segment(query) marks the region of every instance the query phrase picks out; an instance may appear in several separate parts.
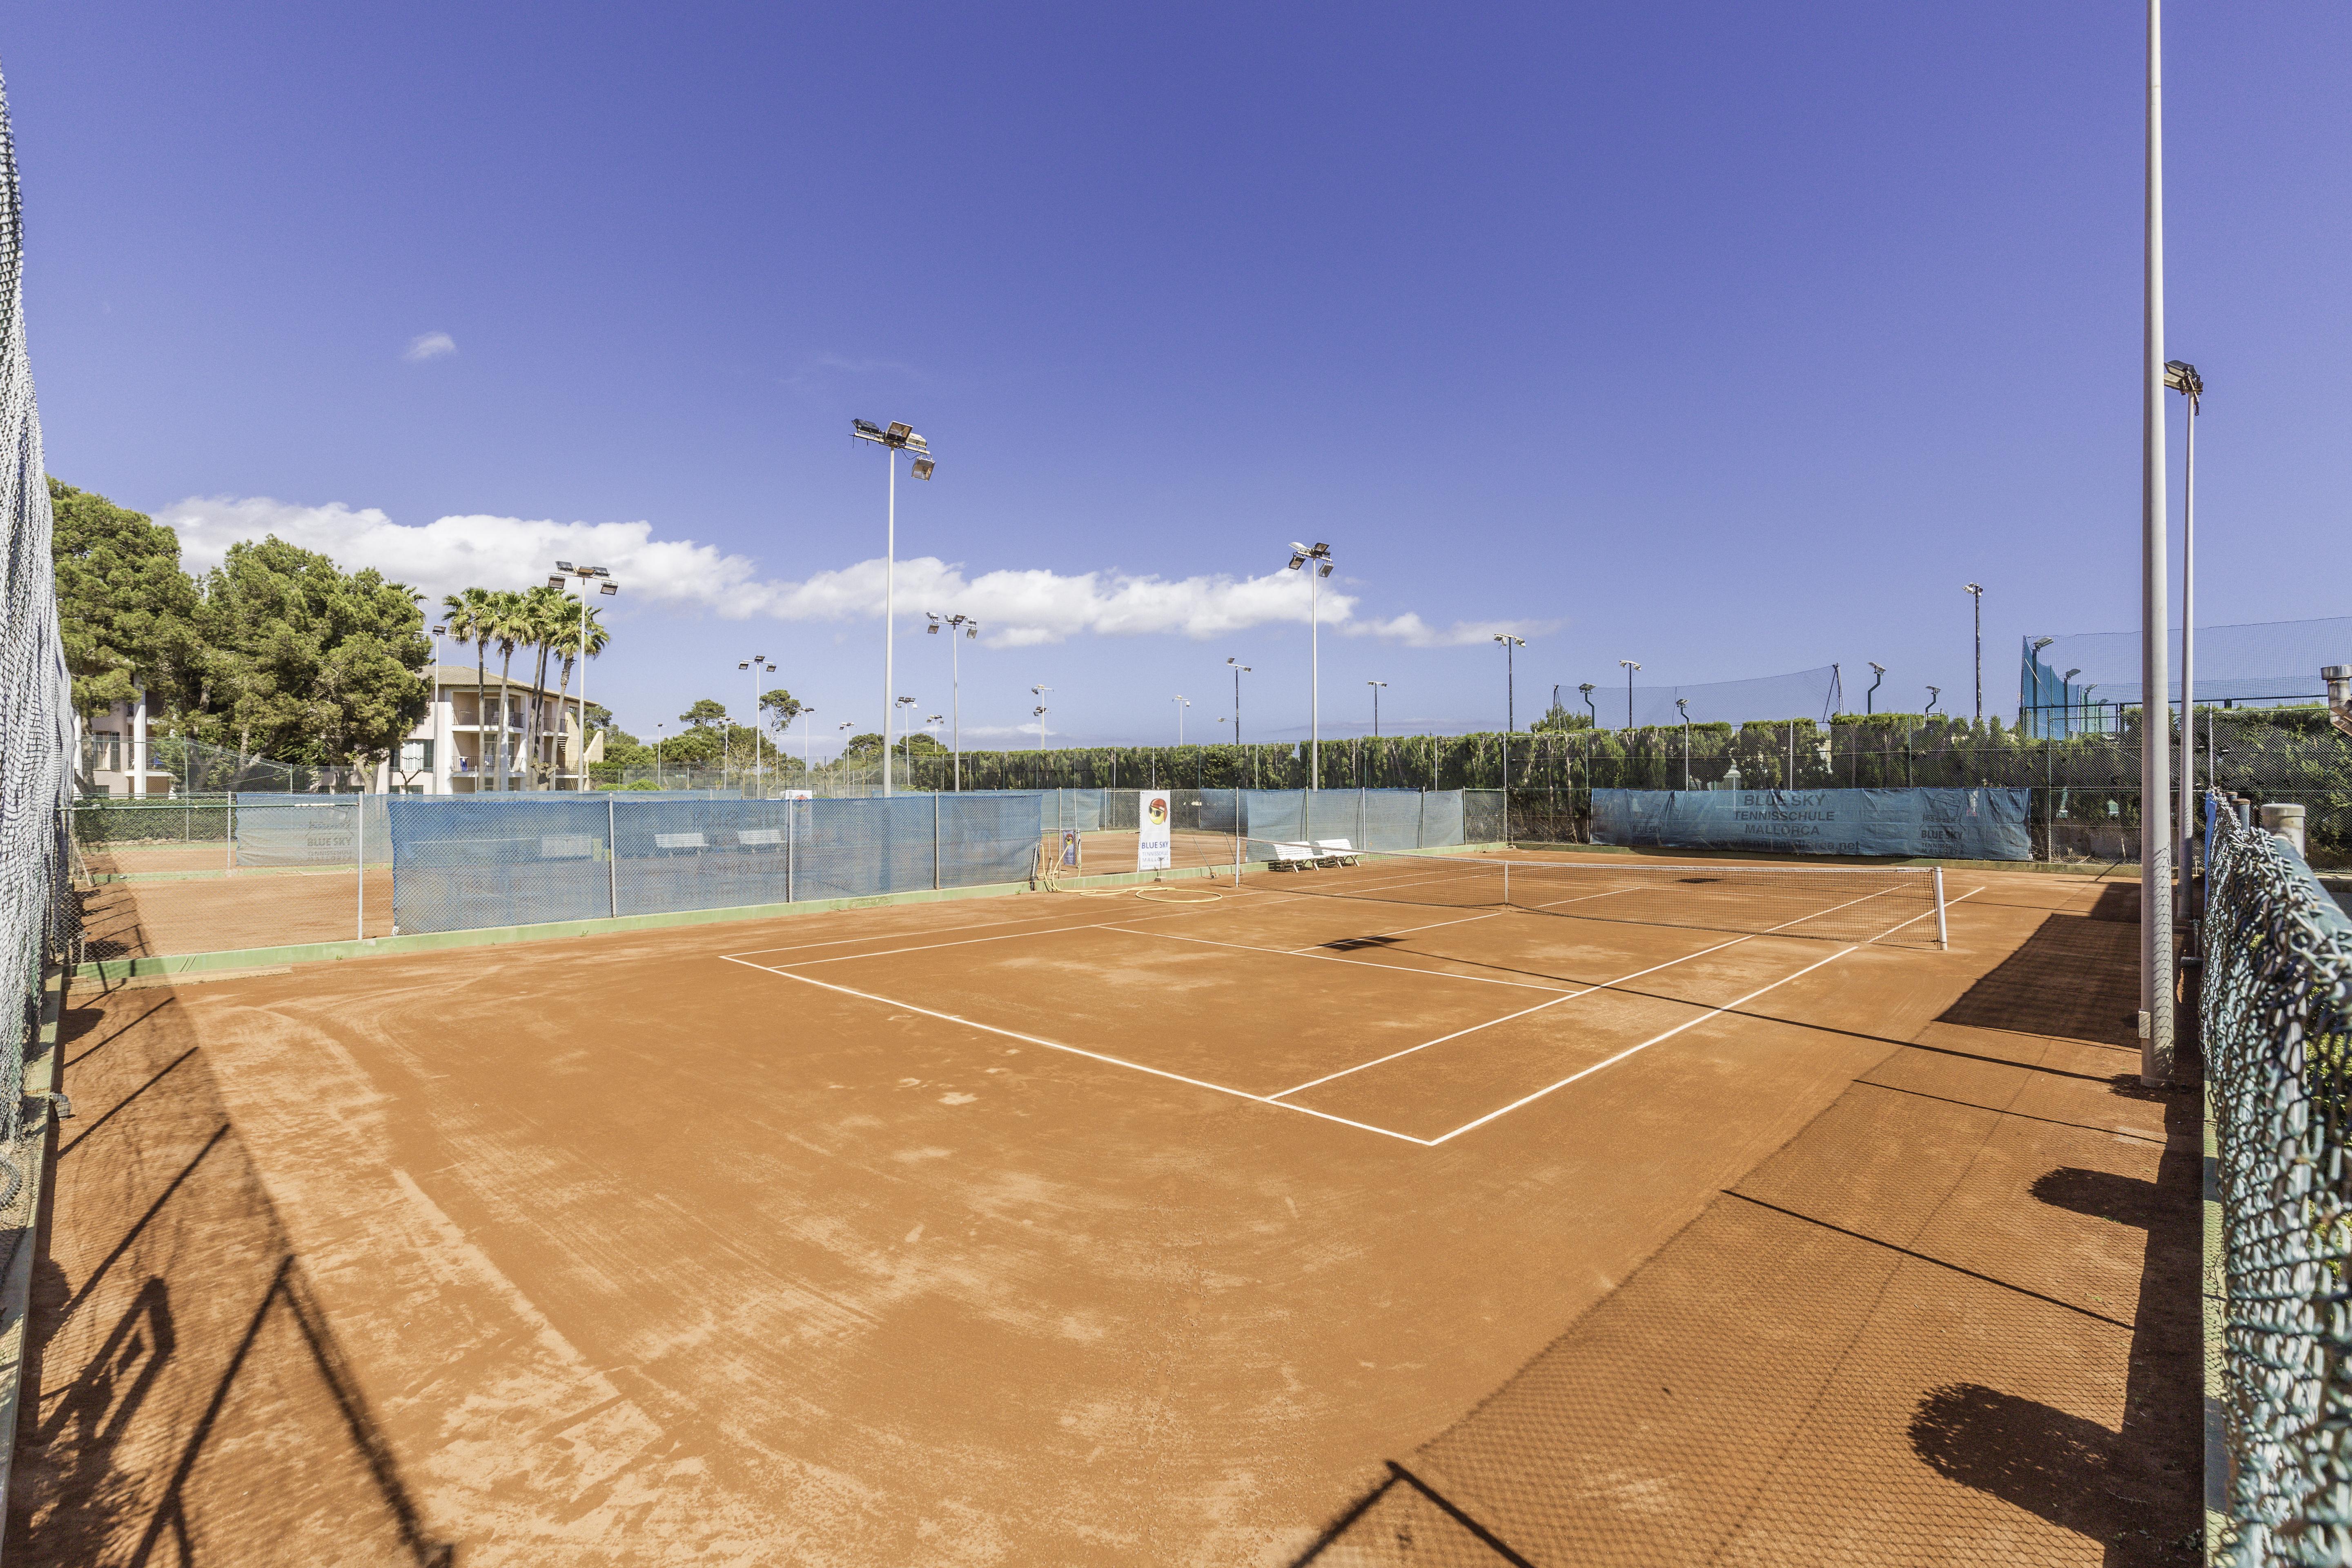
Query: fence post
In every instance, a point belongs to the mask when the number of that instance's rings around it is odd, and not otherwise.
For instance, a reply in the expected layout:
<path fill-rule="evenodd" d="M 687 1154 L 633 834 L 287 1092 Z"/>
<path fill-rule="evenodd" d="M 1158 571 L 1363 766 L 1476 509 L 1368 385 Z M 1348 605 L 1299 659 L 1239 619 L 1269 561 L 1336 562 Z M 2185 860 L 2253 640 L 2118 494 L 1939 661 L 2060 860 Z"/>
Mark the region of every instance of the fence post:
<path fill-rule="evenodd" d="M 796 829 L 799 801 L 789 799 L 785 802 L 787 813 L 786 903 L 793 902 L 794 895 L 793 888 Z"/>
<path fill-rule="evenodd" d="M 364 890 L 365 877 L 364 836 L 365 796 L 363 791 L 354 805 L 354 826 L 355 865 L 358 884 L 356 940 L 363 941 L 365 937 Z"/>
<path fill-rule="evenodd" d="M 608 915 L 617 919 L 617 867 L 616 795 L 607 792 L 607 811 Z"/>
<path fill-rule="evenodd" d="M 936 790 L 931 793 L 932 807 L 931 840 L 932 880 L 933 890 L 939 890 L 940 887 L 940 798 Z"/>
<path fill-rule="evenodd" d="M 228 804 L 226 815 L 226 840 L 225 847 L 225 873 L 233 874 L 236 866 L 235 852 L 235 794 L 232 790 L 228 795 Z"/>

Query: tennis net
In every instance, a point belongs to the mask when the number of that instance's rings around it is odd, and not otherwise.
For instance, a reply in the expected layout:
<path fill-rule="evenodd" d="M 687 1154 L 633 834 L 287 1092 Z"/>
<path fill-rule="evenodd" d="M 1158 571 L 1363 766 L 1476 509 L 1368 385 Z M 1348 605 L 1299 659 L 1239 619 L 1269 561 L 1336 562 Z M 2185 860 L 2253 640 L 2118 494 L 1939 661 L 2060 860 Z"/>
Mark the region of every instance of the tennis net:
<path fill-rule="evenodd" d="M 1941 868 L 1529 861 L 1486 857 L 1365 853 L 1286 871 L 1262 868 L 1244 875 L 1244 884 L 1267 891 L 1446 908 L 1513 908 L 1542 914 L 1613 922 L 1662 925 L 1851 942 L 1945 942 Z"/>

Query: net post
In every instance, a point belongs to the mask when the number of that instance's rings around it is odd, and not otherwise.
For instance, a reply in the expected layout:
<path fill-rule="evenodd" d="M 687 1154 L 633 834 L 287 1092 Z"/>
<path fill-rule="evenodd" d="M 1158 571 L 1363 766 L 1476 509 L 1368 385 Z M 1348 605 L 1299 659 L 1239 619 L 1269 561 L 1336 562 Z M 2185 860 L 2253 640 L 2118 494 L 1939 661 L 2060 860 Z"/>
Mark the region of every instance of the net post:
<path fill-rule="evenodd" d="M 617 918 L 617 869 L 616 799 L 614 794 L 607 793 L 607 816 L 608 914 L 613 918 Z"/>
<path fill-rule="evenodd" d="M 1944 868 L 1938 864 L 1933 869 L 1933 887 L 1938 950 L 1948 950 L 1944 879 Z"/>

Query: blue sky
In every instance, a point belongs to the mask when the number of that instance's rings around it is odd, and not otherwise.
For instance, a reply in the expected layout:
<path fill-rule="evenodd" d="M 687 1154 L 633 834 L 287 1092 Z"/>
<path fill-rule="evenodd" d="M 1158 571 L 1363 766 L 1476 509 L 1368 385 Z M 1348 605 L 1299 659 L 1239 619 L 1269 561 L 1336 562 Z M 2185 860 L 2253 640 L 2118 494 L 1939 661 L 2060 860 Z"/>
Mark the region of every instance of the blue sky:
<path fill-rule="evenodd" d="M 1175 693 L 1192 697 L 1187 737 L 1215 739 L 1232 703 L 1227 656 L 1250 663 L 1245 739 L 1302 733 L 1308 716 L 1304 584 L 1277 572 L 1292 539 L 1331 541 L 1340 561 L 1321 637 L 1326 734 L 1363 728 L 1368 679 L 1385 679 L 1384 728 L 1499 726 L 1505 694 L 1495 627 L 1517 626 L 1521 723 L 1560 681 L 1719 680 L 1841 662 L 1890 666 L 1881 706 L 1966 705 L 1969 578 L 1986 584 L 1987 709 L 2013 710 L 2018 635 L 2126 627 L 2136 620 L 2141 14 L 2134 5 L 1166 8 L 140 5 L 31 2 L 0 33 L 26 191 L 28 317 L 52 472 L 181 524 L 196 559 L 268 527 L 430 586 L 527 584 L 557 555 L 613 560 L 626 584 L 593 687 L 636 731 L 708 694 L 741 706 L 735 661 L 764 651 L 828 736 L 878 721 L 883 459 L 846 435 L 851 416 L 910 421 L 940 454 L 932 484 L 900 483 L 900 692 L 946 710 L 946 648 L 916 632 L 922 609 L 973 611 L 990 629 L 962 660 L 966 742 L 1011 732 L 1045 683 L 1055 737 L 1172 740 Z M 2200 435 L 2201 621 L 2274 620 L 2343 612 L 2352 254 L 2352 12 L 2309 3 L 2174 8 L 2168 37 L 2170 345 L 2209 381 Z"/>

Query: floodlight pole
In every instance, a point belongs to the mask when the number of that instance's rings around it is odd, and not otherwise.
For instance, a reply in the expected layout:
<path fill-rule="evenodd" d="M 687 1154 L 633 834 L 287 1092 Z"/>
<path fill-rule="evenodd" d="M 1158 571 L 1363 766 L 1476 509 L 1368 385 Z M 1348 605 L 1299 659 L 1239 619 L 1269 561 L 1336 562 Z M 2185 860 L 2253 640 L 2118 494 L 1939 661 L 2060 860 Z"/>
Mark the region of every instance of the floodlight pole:
<path fill-rule="evenodd" d="M 1590 724 L 1592 729 L 1597 730 L 1597 712 L 1592 695 L 1597 689 L 1595 683 L 1580 683 L 1579 689 L 1587 704 Z"/>
<path fill-rule="evenodd" d="M 1627 731 L 1631 731 L 1634 726 L 1633 673 L 1643 667 L 1638 662 L 1622 658 L 1618 662 L 1626 668 L 1627 689 Z"/>
<path fill-rule="evenodd" d="M 1506 739 L 1503 750 L 1502 781 L 1505 791 L 1508 791 L 1511 737 L 1515 734 L 1515 651 L 1517 647 L 1525 646 L 1524 639 L 1510 634 L 1494 634 L 1492 640 L 1505 647 L 1507 655 L 1507 718 Z"/>
<path fill-rule="evenodd" d="M 2167 384 L 2186 396 L 2183 525 L 2183 625 L 2181 674 L 2183 720 L 2178 784 L 2178 817 L 2175 823 L 2178 868 L 2177 917 L 2185 926 L 2192 915 L 2189 871 L 2199 815 L 2194 805 L 2195 748 L 2193 717 L 2194 623 L 2194 433 L 2201 401 L 2201 379 L 2193 365 L 2177 360 L 2167 363 Z"/>
<path fill-rule="evenodd" d="M 1331 547 L 1321 541 L 1310 546 L 1294 542 L 1287 569 L 1306 571 L 1310 587 L 1310 788 L 1320 788 L 1319 747 L 1319 617 L 1318 579 L 1329 574 L 1335 563 Z"/>
<path fill-rule="evenodd" d="M 1048 710 L 1047 707 L 1042 703 L 1033 706 L 1033 716 L 1037 719 L 1038 735 L 1037 750 L 1042 754 L 1045 734 L 1045 717 Z M 1037 685 L 1031 689 L 1033 696 L 1041 696 L 1054 689 L 1048 686 Z"/>
<path fill-rule="evenodd" d="M 853 437 L 882 446 L 886 451 L 887 484 L 885 647 L 883 755 L 883 795 L 886 799 L 894 792 L 887 735 L 895 685 L 895 497 L 896 457 L 900 450 L 911 450 L 918 455 L 912 470 L 917 478 L 928 480 L 934 466 L 926 440 L 903 423 L 894 423 L 886 428 L 862 419 L 853 419 Z"/>
<path fill-rule="evenodd" d="M 811 734 L 814 727 L 809 721 L 817 710 L 813 707 L 803 707 L 801 711 L 803 729 L 803 764 L 804 783 L 812 773 L 811 753 Z"/>
<path fill-rule="evenodd" d="M 1225 662 L 1233 668 L 1234 683 L 1234 735 L 1237 747 L 1242 744 L 1241 731 L 1242 674 L 1252 672 L 1252 667 L 1239 665 L 1235 658 L 1230 656 Z"/>
<path fill-rule="evenodd" d="M 1884 676 L 1886 671 L 1885 667 L 1871 660 L 1869 667 L 1874 670 L 1874 679 L 1865 695 L 1865 711 L 1867 716 L 1874 713 L 1874 693 L 1883 680 Z"/>
<path fill-rule="evenodd" d="M 1379 709 L 1380 692 L 1387 683 L 1380 680 L 1367 680 L 1366 684 L 1371 689 L 1373 722 L 1372 727 L 1372 737 L 1376 742 L 1379 737 Z"/>
<path fill-rule="evenodd" d="M 1179 694 L 1171 699 L 1177 706 L 1177 712 L 1179 733 L 1179 744 L 1180 750 L 1184 743 L 1183 735 L 1184 711 L 1191 704 L 1190 699 Z"/>
<path fill-rule="evenodd" d="M 1677 698 L 1675 704 L 1681 716 L 1684 730 L 1683 745 L 1683 769 L 1684 774 L 1683 788 L 1686 792 L 1691 789 L 1689 763 L 1690 753 L 1690 721 L 1687 711 L 1687 698 Z"/>
<path fill-rule="evenodd" d="M 2162 170 L 2161 0 L 2148 0 L 2147 14 L 2144 354 L 2142 375 L 2143 425 L 2142 775 L 2141 1079 L 2147 1085 L 2169 1081 L 2175 1068 L 2169 753 L 2168 714 L 2167 541 Z"/>
<path fill-rule="evenodd" d="M 1972 582 L 1964 584 L 1964 591 L 1971 595 L 1974 607 L 1975 721 L 1980 724 L 1983 717 L 1982 701 L 1981 624 L 1981 596 L 1984 589 L 1979 584 Z"/>

